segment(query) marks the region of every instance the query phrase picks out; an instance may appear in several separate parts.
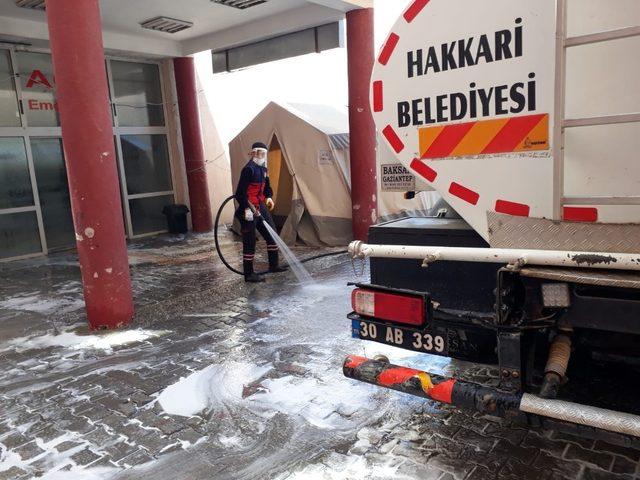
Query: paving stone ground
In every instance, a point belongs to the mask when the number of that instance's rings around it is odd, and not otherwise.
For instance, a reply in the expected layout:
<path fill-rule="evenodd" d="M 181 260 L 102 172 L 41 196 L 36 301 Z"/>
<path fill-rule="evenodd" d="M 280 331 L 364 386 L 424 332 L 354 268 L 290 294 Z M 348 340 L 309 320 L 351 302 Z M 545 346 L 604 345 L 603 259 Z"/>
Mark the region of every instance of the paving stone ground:
<path fill-rule="evenodd" d="M 132 343 L 102 345 L 103 336 L 87 331 L 83 324 L 77 262 L 71 253 L 2 266 L 0 272 L 3 288 L 0 312 L 0 479 L 57 478 L 313 479 L 317 478 L 366 479 L 640 479 L 640 451 L 548 431 L 530 430 L 489 417 L 463 412 L 347 380 L 339 371 L 346 353 L 371 354 L 384 348 L 349 339 L 347 282 L 356 279 L 350 262 L 341 256 L 308 263 L 319 285 L 301 288 L 289 273 L 271 277 L 265 286 L 248 286 L 222 268 L 212 255 L 210 236 L 191 236 L 177 240 L 167 237 L 132 247 L 134 285 L 138 315 L 133 327 L 155 333 Z M 212 372 L 204 388 L 206 408 L 188 417 L 168 414 L 157 398 L 168 387 L 199 372 Z M 382 352 L 403 363 L 462 378 L 486 378 L 497 374 L 492 366 L 474 366 L 441 358 L 386 349 Z M 238 253 L 238 245 L 227 239 L 224 250 L 230 257 Z M 185 388 L 184 401 L 189 403 L 197 392 Z M 301 257 L 313 254 L 308 248 L 297 250 Z"/>

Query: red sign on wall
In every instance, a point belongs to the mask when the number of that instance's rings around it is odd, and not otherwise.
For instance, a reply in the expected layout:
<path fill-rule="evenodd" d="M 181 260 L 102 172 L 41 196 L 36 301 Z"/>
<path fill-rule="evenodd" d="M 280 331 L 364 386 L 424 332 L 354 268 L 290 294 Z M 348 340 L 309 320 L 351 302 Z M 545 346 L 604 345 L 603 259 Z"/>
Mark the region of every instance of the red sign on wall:
<path fill-rule="evenodd" d="M 47 88 L 52 89 L 52 85 L 41 71 L 36 69 L 31 74 L 26 84 L 26 88 L 32 88 L 36 85 L 40 85 Z"/>
<path fill-rule="evenodd" d="M 42 71 L 38 69 L 34 69 L 30 75 L 25 85 L 24 89 L 33 89 L 42 91 L 42 89 L 53 90 L 53 85 Z M 57 111 L 58 107 L 57 102 L 32 98 L 26 101 L 28 110 L 33 111 Z M 46 95 L 50 97 L 51 93 Z"/>

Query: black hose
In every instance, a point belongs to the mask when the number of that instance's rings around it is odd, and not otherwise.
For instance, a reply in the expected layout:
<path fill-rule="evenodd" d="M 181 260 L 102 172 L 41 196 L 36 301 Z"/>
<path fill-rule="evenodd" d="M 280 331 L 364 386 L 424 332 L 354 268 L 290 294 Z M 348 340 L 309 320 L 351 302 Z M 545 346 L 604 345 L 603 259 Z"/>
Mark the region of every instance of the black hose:
<path fill-rule="evenodd" d="M 244 276 L 244 273 L 236 269 L 227 262 L 222 253 L 219 243 L 218 235 L 219 227 L 219 221 L 225 206 L 236 197 L 233 194 L 223 201 L 216 215 L 214 226 L 214 239 L 216 250 L 221 261 L 229 270 L 239 275 Z M 303 259 L 300 263 L 306 263 L 315 260 L 328 257 L 341 255 L 348 253 L 347 249 L 342 251 L 331 252 L 318 255 Z M 262 272 L 258 272 L 257 275 L 264 275 L 270 272 L 267 271 Z"/>
<path fill-rule="evenodd" d="M 226 260 L 223 255 L 219 244 L 218 235 L 219 222 L 222 212 L 224 208 L 230 201 L 234 200 L 235 196 L 231 195 L 226 199 L 224 200 L 219 209 L 216 216 L 214 226 L 214 237 L 215 245 L 219 258 L 228 269 L 236 274 L 244 276 L 244 273 L 236 269 L 229 264 Z"/>
<path fill-rule="evenodd" d="M 300 262 L 302 263 L 306 263 L 311 261 L 328 257 L 336 256 L 346 254 L 348 253 L 348 250 L 343 250 L 341 251 L 331 252 L 322 254 L 315 256 L 309 257 L 301 260 Z"/>

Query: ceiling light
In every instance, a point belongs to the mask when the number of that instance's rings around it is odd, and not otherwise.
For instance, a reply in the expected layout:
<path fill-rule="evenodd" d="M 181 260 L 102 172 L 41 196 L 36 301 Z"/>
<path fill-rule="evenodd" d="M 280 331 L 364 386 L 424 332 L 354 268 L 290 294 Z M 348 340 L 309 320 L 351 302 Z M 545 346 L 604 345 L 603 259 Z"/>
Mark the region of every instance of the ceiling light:
<path fill-rule="evenodd" d="M 188 21 L 180 20 L 167 17 L 156 17 L 140 23 L 140 25 L 144 28 L 173 34 L 192 27 L 193 23 Z"/>
<path fill-rule="evenodd" d="M 267 0 L 212 0 L 212 2 L 223 5 L 240 9 L 244 9 L 259 5 L 267 2 Z"/>
<path fill-rule="evenodd" d="M 15 3 L 18 7 L 31 9 L 36 10 L 45 10 L 45 0 L 15 0 Z"/>

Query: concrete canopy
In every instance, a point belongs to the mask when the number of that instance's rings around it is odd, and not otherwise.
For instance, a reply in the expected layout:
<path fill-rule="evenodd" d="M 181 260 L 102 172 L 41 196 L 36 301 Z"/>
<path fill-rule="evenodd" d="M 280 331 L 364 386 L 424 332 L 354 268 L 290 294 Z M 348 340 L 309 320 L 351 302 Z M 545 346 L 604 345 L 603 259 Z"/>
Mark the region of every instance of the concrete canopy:
<path fill-rule="evenodd" d="M 100 0 L 101 7 L 104 43 L 108 52 L 126 55 L 168 57 L 184 56 L 210 49 L 222 49 L 242 45 L 291 32 L 344 19 L 345 12 L 357 8 L 372 6 L 372 0 L 267 0 L 263 3 L 243 10 L 205 0 L 190 0 L 186 2 L 177 2 L 173 0 Z M 48 47 L 48 36 L 45 11 L 18 7 L 15 0 L 0 0 L 0 42 L 22 43 L 36 47 Z M 161 16 L 191 22 L 194 26 L 176 33 L 165 33 L 141 28 L 140 23 Z"/>

